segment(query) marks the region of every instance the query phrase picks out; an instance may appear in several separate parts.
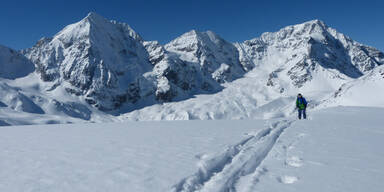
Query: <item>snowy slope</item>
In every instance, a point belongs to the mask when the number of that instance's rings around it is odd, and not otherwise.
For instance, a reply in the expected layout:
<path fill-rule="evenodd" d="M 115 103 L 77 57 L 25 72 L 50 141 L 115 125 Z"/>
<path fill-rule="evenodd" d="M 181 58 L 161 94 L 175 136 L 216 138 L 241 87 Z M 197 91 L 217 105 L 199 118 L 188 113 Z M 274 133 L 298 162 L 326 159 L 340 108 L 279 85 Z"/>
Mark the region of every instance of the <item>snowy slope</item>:
<path fill-rule="evenodd" d="M 91 122 L 110 122 L 114 121 L 115 117 L 102 112 L 91 106 L 79 97 L 73 96 L 67 92 L 64 87 L 58 87 L 52 91 L 51 88 L 53 83 L 47 83 L 42 81 L 37 73 L 32 73 L 27 76 L 13 80 L 4 79 L 0 80 L 0 120 L 6 124 L 15 125 L 41 124 L 64 123 L 82 123 L 86 121 Z"/>
<path fill-rule="evenodd" d="M 344 84 L 320 105 L 320 107 L 327 107 L 340 105 L 345 106 L 363 106 L 380 107 L 384 107 L 384 101 L 383 97 L 384 93 L 384 65 L 376 68 L 364 76 L 358 79 Z"/>
<path fill-rule="evenodd" d="M 27 59 L 27 58 L 17 51 L 11 49 L 0 45 L 0 78 L 13 79 L 25 76 L 33 72 L 35 68 L 34 67 L 33 63 Z"/>
<path fill-rule="evenodd" d="M 0 128 L 0 179 L 0 191 L 85 191 L 197 191 L 315 191 L 346 191 L 350 192 L 367 191 L 381 191 L 383 187 L 384 171 L 383 161 L 384 155 L 382 149 L 384 132 L 381 121 L 384 112 L 382 108 L 337 107 L 310 113 L 310 120 L 298 121 L 292 118 L 268 121 L 259 120 L 245 121 L 212 121 L 138 122 L 103 124 L 51 125 L 11 127 Z"/>
<path fill-rule="evenodd" d="M 7 84 L 0 81 L 0 100 L 3 105 L 3 107 L 7 107 L 11 108 L 16 111 L 33 113 L 42 114 L 45 112 L 29 98 L 18 90 L 17 88 L 12 87 Z"/>
<path fill-rule="evenodd" d="M 282 95 L 272 89 L 268 89 L 262 84 L 266 84 L 266 80 L 260 80 L 257 75 L 258 71 L 251 71 L 244 77 L 226 85 L 222 91 L 215 94 L 210 94 L 198 95 L 194 98 L 182 101 L 160 104 L 151 106 L 121 115 L 119 118 L 124 121 L 129 120 L 202 120 L 235 119 L 264 119 L 287 116 L 293 111 L 294 107 L 293 105 L 295 97 L 291 95 Z"/>

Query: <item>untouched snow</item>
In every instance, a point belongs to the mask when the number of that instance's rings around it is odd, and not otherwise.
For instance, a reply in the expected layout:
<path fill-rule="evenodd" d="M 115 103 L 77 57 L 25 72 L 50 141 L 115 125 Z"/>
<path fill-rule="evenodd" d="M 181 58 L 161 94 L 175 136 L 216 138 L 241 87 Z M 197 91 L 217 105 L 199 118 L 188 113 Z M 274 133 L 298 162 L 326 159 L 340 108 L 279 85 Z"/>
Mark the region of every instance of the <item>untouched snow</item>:
<path fill-rule="evenodd" d="M 13 79 L 15 79 L 27 75 L 35 70 L 34 64 L 30 61 L 23 55 L 17 51 L 11 49 L 0 45 L 0 78 Z"/>
<path fill-rule="evenodd" d="M 331 98 L 327 99 L 320 107 L 325 107 L 341 105 L 346 106 L 363 106 L 380 107 L 384 107 L 384 98 L 383 100 L 384 92 L 384 66 L 379 66 L 372 71 L 368 74 L 356 80 L 347 83 L 342 85 L 335 93 L 331 95 Z"/>
<path fill-rule="evenodd" d="M 297 121 L 294 117 L 279 120 L 205 121 L 146 122 L 115 123 L 111 124 L 91 124 L 7 127 L 0 128 L 0 191 L 136 191 L 302 191 L 357 191 L 379 191 L 383 190 L 384 168 L 382 164 L 384 160 L 383 145 L 384 130 L 382 124 L 383 108 L 353 107 L 337 107 L 309 113 L 310 120 Z"/>

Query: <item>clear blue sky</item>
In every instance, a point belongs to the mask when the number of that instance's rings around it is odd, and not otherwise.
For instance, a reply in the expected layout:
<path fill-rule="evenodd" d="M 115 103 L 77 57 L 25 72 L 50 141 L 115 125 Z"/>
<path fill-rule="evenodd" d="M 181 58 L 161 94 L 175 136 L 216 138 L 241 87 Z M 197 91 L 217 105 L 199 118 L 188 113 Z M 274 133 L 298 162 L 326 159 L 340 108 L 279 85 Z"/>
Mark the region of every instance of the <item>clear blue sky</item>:
<path fill-rule="evenodd" d="M 266 0 L 131 0 L 110 0 L 106 1 L 86 0 L 15 0 L 11 1 L 2 1 L 0 8 L 0 44 L 16 49 L 21 49 L 33 46 L 37 40 L 44 36 L 48 37 L 52 36 L 68 24 L 76 22 L 86 16 L 88 12 L 95 12 L 107 18 L 128 23 L 146 40 L 158 40 L 163 44 L 192 29 L 203 31 L 212 30 L 227 40 L 233 42 L 242 41 L 259 36 L 262 32 L 275 31 L 285 26 L 300 23 L 314 19 L 320 19 L 330 26 L 360 42 L 384 50 L 384 1 L 374 0 L 355 1 L 351 0 Z"/>

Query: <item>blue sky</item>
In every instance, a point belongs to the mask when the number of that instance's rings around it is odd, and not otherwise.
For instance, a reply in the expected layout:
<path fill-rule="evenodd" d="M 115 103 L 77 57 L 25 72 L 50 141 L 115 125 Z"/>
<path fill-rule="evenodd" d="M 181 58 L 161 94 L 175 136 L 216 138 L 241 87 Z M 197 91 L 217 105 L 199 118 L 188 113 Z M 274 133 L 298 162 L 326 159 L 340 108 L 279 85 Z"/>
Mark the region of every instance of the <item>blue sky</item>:
<path fill-rule="evenodd" d="M 384 1 L 374 0 L 355 1 L 349 0 L 320 0 L 316 1 L 310 0 L 202 0 L 112 0 L 105 1 L 87 0 L 16 0 L 14 1 L 2 1 L 0 8 L 0 44 L 16 49 L 21 49 L 33 46 L 37 40 L 45 36 L 50 37 L 68 24 L 76 22 L 86 16 L 88 12 L 95 12 L 107 18 L 127 23 L 147 40 L 158 40 L 163 44 L 192 29 L 203 31 L 212 30 L 227 40 L 233 42 L 242 41 L 258 37 L 261 33 L 269 31 L 276 31 L 285 26 L 300 23 L 314 19 L 321 19 L 328 25 L 362 43 L 373 46 L 384 51 Z"/>

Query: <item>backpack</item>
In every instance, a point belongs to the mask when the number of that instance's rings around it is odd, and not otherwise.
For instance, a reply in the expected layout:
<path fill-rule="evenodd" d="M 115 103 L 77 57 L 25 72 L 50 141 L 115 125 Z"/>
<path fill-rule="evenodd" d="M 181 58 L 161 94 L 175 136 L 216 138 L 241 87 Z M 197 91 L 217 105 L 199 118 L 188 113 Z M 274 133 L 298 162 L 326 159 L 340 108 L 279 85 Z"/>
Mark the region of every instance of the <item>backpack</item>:
<path fill-rule="evenodd" d="M 300 97 L 302 98 L 297 98 L 296 105 L 299 109 L 305 109 L 307 105 L 307 103 L 304 97 Z"/>

